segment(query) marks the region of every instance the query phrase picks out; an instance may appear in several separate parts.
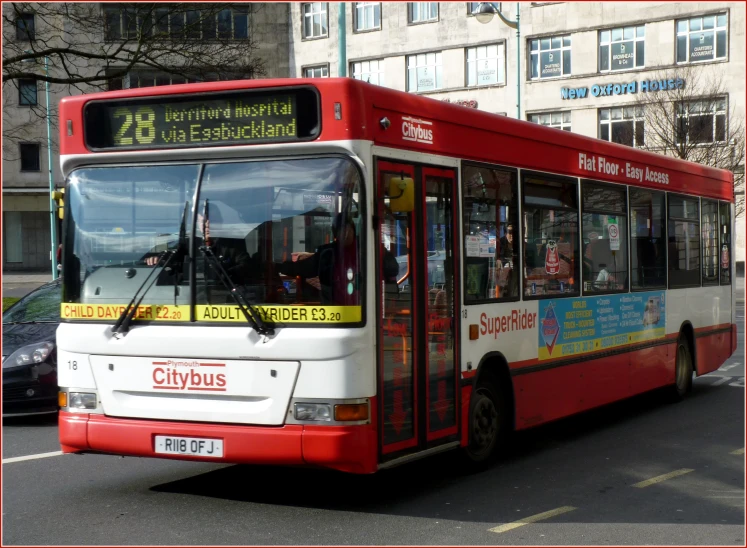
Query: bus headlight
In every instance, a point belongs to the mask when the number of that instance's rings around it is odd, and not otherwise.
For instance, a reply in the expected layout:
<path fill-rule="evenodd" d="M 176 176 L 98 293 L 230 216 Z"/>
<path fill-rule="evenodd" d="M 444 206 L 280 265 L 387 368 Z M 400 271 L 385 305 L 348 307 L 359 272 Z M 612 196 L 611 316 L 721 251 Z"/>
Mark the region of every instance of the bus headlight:
<path fill-rule="evenodd" d="M 294 417 L 296 420 L 315 421 L 321 421 L 326 422 L 332 420 L 332 407 L 330 404 L 310 403 L 296 403 L 294 407 Z"/>
<path fill-rule="evenodd" d="M 68 407 L 76 409 L 95 409 L 97 406 L 97 398 L 95 393 L 70 392 L 68 396 Z"/>

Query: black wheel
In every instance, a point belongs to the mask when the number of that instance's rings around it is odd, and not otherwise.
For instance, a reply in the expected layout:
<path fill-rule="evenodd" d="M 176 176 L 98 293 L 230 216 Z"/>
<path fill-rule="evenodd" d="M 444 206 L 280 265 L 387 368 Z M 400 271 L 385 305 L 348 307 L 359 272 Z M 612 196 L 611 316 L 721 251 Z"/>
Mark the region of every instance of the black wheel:
<path fill-rule="evenodd" d="M 682 401 L 686 395 L 692 388 L 693 364 L 692 358 L 688 341 L 685 337 L 679 337 L 677 344 L 675 362 L 675 382 L 671 389 L 671 395 L 674 401 Z"/>
<path fill-rule="evenodd" d="M 465 450 L 465 454 L 469 462 L 479 465 L 489 463 L 498 453 L 499 446 L 506 433 L 507 427 L 507 410 L 505 404 L 505 398 L 491 379 L 484 379 L 479 382 L 471 398 L 469 422 L 469 442 Z"/>

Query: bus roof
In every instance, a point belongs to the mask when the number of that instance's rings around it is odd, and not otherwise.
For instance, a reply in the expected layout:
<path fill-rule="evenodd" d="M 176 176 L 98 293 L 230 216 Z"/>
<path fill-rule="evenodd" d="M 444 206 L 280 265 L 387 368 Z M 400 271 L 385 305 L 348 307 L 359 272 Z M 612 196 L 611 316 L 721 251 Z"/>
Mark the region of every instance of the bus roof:
<path fill-rule="evenodd" d="M 320 117 L 321 129 L 315 141 L 352 140 L 367 140 L 379 145 L 520 168 L 692 194 L 733 201 L 733 173 L 710 167 L 500 115 L 485 112 L 423 96 L 382 87 L 350 78 L 328 78 L 324 79 L 278 79 L 211 82 L 131 89 L 66 97 L 60 101 L 60 120 L 70 122 L 73 128 L 83 128 L 83 108 L 88 102 L 190 94 L 200 95 L 212 92 L 307 86 L 318 90 L 321 110 Z M 85 145 L 81 130 L 68 135 L 68 123 L 60 123 L 60 153 L 64 155 L 92 153 Z M 341 112 L 338 120 L 335 113 L 337 103 Z"/>

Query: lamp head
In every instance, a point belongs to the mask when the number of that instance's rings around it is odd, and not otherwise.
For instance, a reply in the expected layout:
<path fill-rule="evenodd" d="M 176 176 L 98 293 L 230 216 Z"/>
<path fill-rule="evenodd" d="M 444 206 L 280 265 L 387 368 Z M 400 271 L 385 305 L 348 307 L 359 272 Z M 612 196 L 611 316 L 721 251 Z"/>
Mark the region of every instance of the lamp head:
<path fill-rule="evenodd" d="M 478 21 L 483 24 L 489 23 L 497 13 L 497 10 L 494 5 L 490 2 L 481 2 L 473 13 Z"/>

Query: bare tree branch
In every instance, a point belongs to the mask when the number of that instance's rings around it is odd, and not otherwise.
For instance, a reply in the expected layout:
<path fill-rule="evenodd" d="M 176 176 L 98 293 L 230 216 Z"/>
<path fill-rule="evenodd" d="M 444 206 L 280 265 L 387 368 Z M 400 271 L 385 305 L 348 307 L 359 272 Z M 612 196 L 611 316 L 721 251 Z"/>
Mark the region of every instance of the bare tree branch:
<path fill-rule="evenodd" d="M 679 67 L 674 71 L 660 71 L 652 76 L 649 80 L 664 81 L 679 78 L 683 80 L 683 85 L 652 92 L 638 92 L 638 101 L 632 105 L 642 112 L 645 129 L 645 142 L 636 144 L 638 148 L 730 171 L 734 174 L 736 216 L 740 217 L 745 211 L 744 183 L 745 141 L 745 127 L 743 119 L 736 115 L 736 108 L 723 82 L 721 73 L 716 70 L 705 71 L 702 66 L 690 66 Z"/>

